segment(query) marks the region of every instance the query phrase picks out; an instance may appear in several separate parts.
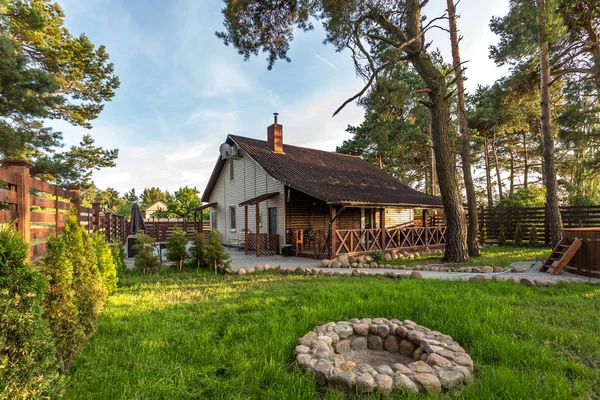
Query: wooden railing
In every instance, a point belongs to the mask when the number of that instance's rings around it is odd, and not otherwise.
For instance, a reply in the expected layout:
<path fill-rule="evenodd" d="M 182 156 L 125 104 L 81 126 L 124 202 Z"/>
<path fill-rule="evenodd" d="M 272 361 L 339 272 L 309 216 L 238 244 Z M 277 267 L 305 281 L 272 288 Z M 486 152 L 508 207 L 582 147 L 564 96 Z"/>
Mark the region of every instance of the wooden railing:
<path fill-rule="evenodd" d="M 445 245 L 446 226 L 432 226 L 428 227 L 406 227 L 383 230 L 379 229 L 361 229 L 335 230 L 331 255 L 367 253 L 371 251 L 386 251 L 396 249 L 409 249 L 413 248 L 441 246 Z M 315 256 L 329 254 L 328 230 L 312 230 L 312 234 L 307 236 L 305 229 L 299 229 L 292 232 L 295 255 L 312 250 Z"/>
<path fill-rule="evenodd" d="M 275 255 L 279 253 L 280 246 L 279 235 L 268 234 L 262 233 L 257 237 L 257 233 L 248 233 L 245 238 L 247 243 L 247 254 L 255 254 L 258 256 Z M 260 246 L 257 246 L 258 238 L 259 240 Z"/>

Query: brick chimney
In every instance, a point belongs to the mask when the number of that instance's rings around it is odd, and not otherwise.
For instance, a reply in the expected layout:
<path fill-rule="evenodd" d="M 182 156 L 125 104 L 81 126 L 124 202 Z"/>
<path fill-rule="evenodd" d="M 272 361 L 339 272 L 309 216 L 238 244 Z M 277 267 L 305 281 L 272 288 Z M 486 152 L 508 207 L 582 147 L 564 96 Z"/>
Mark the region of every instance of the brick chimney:
<path fill-rule="evenodd" d="M 283 139 L 282 137 L 283 133 L 283 129 L 282 125 L 278 124 L 277 121 L 278 113 L 274 113 L 274 124 L 270 125 L 267 129 L 267 139 L 269 148 L 276 153 L 283 153 Z"/>

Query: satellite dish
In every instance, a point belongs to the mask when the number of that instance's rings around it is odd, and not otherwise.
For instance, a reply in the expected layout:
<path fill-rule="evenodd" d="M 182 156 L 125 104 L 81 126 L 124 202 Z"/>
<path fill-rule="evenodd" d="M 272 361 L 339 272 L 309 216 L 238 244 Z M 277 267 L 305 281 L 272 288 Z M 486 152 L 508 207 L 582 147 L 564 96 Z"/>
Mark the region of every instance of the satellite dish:
<path fill-rule="evenodd" d="M 232 146 L 227 143 L 222 143 L 224 144 L 221 144 L 219 149 L 221 156 L 222 160 L 223 159 L 231 158 L 233 154 L 233 150 Z"/>

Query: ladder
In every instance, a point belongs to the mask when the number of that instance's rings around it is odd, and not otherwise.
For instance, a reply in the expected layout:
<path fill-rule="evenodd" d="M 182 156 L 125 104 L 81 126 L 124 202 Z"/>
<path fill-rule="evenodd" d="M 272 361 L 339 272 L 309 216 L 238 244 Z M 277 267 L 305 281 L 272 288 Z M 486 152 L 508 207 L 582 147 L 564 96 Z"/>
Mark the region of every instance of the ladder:
<path fill-rule="evenodd" d="M 576 237 L 570 245 L 564 237 L 554 249 L 548 258 L 544 262 L 538 272 L 544 272 L 551 270 L 550 275 L 559 275 L 567 264 L 573 257 L 582 245 L 582 240 Z"/>

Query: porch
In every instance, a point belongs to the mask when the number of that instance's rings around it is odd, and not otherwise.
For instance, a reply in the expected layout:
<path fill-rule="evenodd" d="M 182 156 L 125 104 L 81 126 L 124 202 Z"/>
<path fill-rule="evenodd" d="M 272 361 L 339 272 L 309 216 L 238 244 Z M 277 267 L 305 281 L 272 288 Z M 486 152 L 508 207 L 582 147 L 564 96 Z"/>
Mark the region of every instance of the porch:
<path fill-rule="evenodd" d="M 445 245 L 446 226 L 410 226 L 390 229 L 356 229 L 334 230 L 331 234 L 333 240 L 329 241 L 330 235 L 329 230 L 296 229 L 292 232 L 293 238 L 294 253 L 296 256 L 322 259 L 335 257 L 342 254 L 349 255 L 365 254 L 372 251 L 389 251 L 393 250 L 418 251 L 428 248 L 433 249 L 442 249 Z"/>

